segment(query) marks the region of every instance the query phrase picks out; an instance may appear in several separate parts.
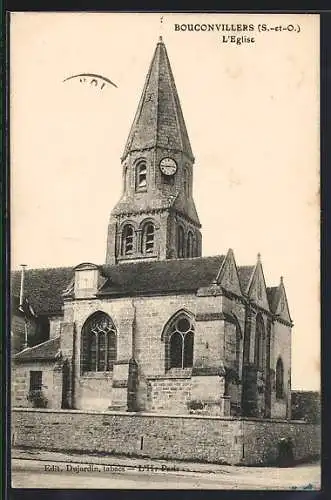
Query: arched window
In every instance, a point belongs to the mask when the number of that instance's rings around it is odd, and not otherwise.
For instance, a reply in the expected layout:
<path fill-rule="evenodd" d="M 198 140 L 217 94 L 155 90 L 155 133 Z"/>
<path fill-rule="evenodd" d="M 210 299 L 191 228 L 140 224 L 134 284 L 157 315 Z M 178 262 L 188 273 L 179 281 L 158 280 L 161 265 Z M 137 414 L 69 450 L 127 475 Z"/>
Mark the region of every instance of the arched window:
<path fill-rule="evenodd" d="M 194 242 L 193 235 L 191 231 L 189 231 L 187 238 L 187 247 L 186 256 L 189 257 L 193 257 L 194 247 Z"/>
<path fill-rule="evenodd" d="M 149 254 L 154 252 L 155 242 L 155 227 L 153 223 L 149 222 L 144 226 L 142 234 L 142 246 L 141 250 L 143 254 Z"/>
<path fill-rule="evenodd" d="M 184 231 L 182 226 L 180 224 L 177 229 L 177 250 L 178 256 L 179 258 L 183 258 L 185 256 L 184 239 Z"/>
<path fill-rule="evenodd" d="M 112 320 L 106 313 L 99 312 L 92 315 L 85 323 L 82 330 L 81 345 L 82 345 L 81 360 L 82 373 L 87 372 L 91 372 L 108 371 L 112 370 L 114 361 L 116 360 L 117 343 L 116 338 L 116 329 Z"/>
<path fill-rule="evenodd" d="M 255 363 L 258 369 L 258 370 L 263 371 L 264 367 L 264 337 L 265 339 L 264 330 L 264 324 L 263 317 L 259 313 L 256 318 L 255 342 Z"/>
<path fill-rule="evenodd" d="M 175 368 L 185 368 L 192 367 L 193 363 L 194 328 L 193 322 L 187 314 L 183 313 L 176 317 L 167 328 L 166 335 L 166 369 Z"/>
<path fill-rule="evenodd" d="M 284 370 L 283 363 L 281 358 L 278 358 L 276 366 L 276 398 L 281 400 L 284 396 Z"/>
<path fill-rule="evenodd" d="M 129 255 L 133 254 L 134 250 L 134 229 L 130 224 L 126 224 L 123 229 L 122 231 L 121 250 L 121 254 L 124 255 Z"/>
<path fill-rule="evenodd" d="M 136 190 L 141 191 L 145 191 L 147 188 L 147 167 L 145 161 L 140 161 L 136 166 Z"/>

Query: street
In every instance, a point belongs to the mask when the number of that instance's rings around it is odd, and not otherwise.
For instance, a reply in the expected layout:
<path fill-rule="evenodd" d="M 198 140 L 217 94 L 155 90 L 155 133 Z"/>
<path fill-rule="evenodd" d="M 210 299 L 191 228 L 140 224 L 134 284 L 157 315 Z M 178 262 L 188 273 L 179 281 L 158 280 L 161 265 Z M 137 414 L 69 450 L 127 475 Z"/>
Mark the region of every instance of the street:
<path fill-rule="evenodd" d="M 17 488 L 67 488 L 124 489 L 270 489 L 274 490 L 289 489 L 295 489 L 318 490 L 320 486 L 320 464 L 308 464 L 290 468 L 275 468 L 220 466 L 213 470 L 206 464 L 199 464 L 200 471 L 176 470 L 161 470 L 167 468 L 167 465 L 127 465 L 123 460 L 116 464 L 59 462 L 30 459 L 23 459 L 13 458 L 12 463 L 12 487 Z"/>

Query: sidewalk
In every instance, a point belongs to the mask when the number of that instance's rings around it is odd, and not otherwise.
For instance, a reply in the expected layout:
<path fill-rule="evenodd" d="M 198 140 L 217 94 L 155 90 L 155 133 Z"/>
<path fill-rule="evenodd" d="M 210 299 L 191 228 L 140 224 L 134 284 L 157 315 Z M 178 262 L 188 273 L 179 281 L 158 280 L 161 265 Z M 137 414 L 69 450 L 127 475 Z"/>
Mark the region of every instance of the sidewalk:
<path fill-rule="evenodd" d="M 181 461 L 131 457 L 111 455 L 106 456 L 89 454 L 56 452 L 54 451 L 46 451 L 35 449 L 28 449 L 12 448 L 12 459 L 46 461 L 50 463 L 63 462 L 61 463 L 90 464 L 98 464 L 124 468 L 128 470 L 135 470 L 145 468 L 146 470 L 163 469 L 168 472 L 181 472 L 212 473 L 231 473 L 252 474 L 250 473 L 265 475 L 269 472 L 284 471 L 288 471 L 290 475 L 295 470 L 303 468 L 309 468 L 316 467 L 317 463 L 309 463 L 287 468 L 267 467 L 253 467 L 215 464 L 211 463 L 201 463 Z"/>
<path fill-rule="evenodd" d="M 204 463 L 183 462 L 181 461 L 153 459 L 147 458 L 127 457 L 111 455 L 107 456 L 72 453 L 69 454 L 61 452 L 46 451 L 34 449 L 28 449 L 12 448 L 12 459 L 31 460 L 36 460 L 45 461 L 52 463 L 60 462 L 64 463 L 109 465 L 116 468 L 116 466 L 130 470 L 135 470 L 144 468 L 151 471 L 154 469 L 162 469 L 168 472 L 184 472 L 211 473 L 233 472 L 238 469 L 242 469 L 242 467 L 235 466 Z"/>
<path fill-rule="evenodd" d="M 320 486 L 320 467 L 318 463 L 304 464 L 289 468 L 265 467 L 251 467 L 161 460 L 146 458 L 137 458 L 118 456 L 105 456 L 85 454 L 56 452 L 12 448 L 12 467 L 16 476 L 22 474 L 21 481 L 26 484 L 30 477 L 38 477 L 38 481 L 44 481 L 48 488 L 53 480 L 58 488 L 61 481 L 62 487 L 79 487 L 72 484 L 79 474 L 74 474 L 81 466 L 81 470 L 90 469 L 85 477 L 83 471 L 78 483 L 81 488 L 81 481 L 86 480 L 89 485 L 92 480 L 96 480 L 96 488 L 109 487 L 109 481 L 115 481 L 118 488 L 127 481 L 135 487 L 142 487 L 141 481 L 145 481 L 144 487 L 150 488 L 152 484 L 164 486 L 168 483 L 175 484 L 194 484 L 197 480 L 207 488 L 226 489 L 313 489 L 318 490 Z M 108 466 L 113 474 L 109 476 L 100 473 L 105 471 L 104 466 Z M 51 474 L 59 471 L 67 471 L 67 474 Z M 73 468 L 68 468 L 69 463 Z"/>

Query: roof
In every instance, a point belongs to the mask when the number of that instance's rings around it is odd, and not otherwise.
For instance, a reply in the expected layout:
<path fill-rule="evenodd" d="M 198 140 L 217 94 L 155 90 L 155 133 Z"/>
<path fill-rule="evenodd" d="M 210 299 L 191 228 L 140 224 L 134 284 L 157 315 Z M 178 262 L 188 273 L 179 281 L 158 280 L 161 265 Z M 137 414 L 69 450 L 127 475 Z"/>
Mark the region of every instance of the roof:
<path fill-rule="evenodd" d="M 239 279 L 241 287 L 243 293 L 246 293 L 249 282 L 253 272 L 255 268 L 255 266 L 239 266 L 237 267 Z"/>
<path fill-rule="evenodd" d="M 127 140 L 122 159 L 126 157 L 130 151 L 159 147 L 164 148 L 168 151 L 174 150 L 186 153 L 189 158 L 194 159 L 184 120 L 178 95 L 166 49 L 161 37 L 156 47 L 148 72 L 142 94 L 134 120 Z"/>
<path fill-rule="evenodd" d="M 128 296 L 136 294 L 158 294 L 182 292 L 190 292 L 195 293 L 199 288 L 208 286 L 215 280 L 225 259 L 224 255 L 201 257 L 186 259 L 172 259 L 160 261 L 151 261 L 131 262 L 112 265 L 103 265 L 99 267 L 101 273 L 105 280 L 98 293 L 99 296 Z M 62 267 L 58 268 L 34 269 L 25 271 L 24 290 L 24 296 L 29 302 L 36 314 L 40 316 L 44 315 L 61 314 L 63 303 L 63 290 L 68 289 L 67 297 L 71 295 L 73 287 L 68 286 L 73 283 L 74 273 L 74 267 Z M 245 293 L 255 266 L 238 266 L 238 273 L 242 292 Z M 12 292 L 15 296 L 19 290 L 21 275 L 20 271 L 12 271 Z M 267 289 L 269 304 L 273 303 L 274 294 L 277 287 L 272 287 Z"/>
<path fill-rule="evenodd" d="M 25 271 L 24 276 L 24 298 L 27 299 L 37 315 L 44 315 L 55 314 L 61 312 L 63 303 L 62 293 L 69 283 L 73 275 L 73 267 L 61 267 L 57 268 L 31 269 Z M 19 295 L 21 278 L 21 271 L 13 271 L 11 274 L 11 293 L 15 296 Z"/>
<path fill-rule="evenodd" d="M 219 256 L 191 258 L 189 259 L 175 259 L 159 261 L 129 263 L 125 263 L 109 266 L 102 266 L 102 273 L 107 279 L 99 291 L 98 295 L 124 295 L 138 293 L 154 293 L 194 291 L 201 287 L 208 286 L 216 277 L 220 267 L 226 257 L 220 254 Z"/>
<path fill-rule="evenodd" d="M 278 286 L 273 286 L 275 287 L 267 287 L 267 296 L 271 312 L 275 312 L 276 300 L 279 288 Z"/>
<path fill-rule="evenodd" d="M 51 361 L 56 359 L 56 356 L 60 348 L 60 337 L 56 337 L 46 341 L 36 346 L 25 349 L 13 356 L 13 360 L 21 362 L 36 361 Z"/>

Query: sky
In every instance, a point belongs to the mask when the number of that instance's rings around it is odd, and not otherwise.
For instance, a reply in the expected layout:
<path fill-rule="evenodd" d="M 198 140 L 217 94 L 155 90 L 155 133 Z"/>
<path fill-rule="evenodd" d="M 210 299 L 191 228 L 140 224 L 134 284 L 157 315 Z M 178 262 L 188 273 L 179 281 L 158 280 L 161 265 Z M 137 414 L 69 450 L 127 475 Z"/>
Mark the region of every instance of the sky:
<path fill-rule="evenodd" d="M 166 45 L 195 159 L 193 195 L 202 225 L 203 255 L 225 254 L 230 247 L 234 250 L 237 265 L 254 264 L 260 251 L 267 286 L 277 285 L 283 275 L 294 326 L 292 340 L 292 385 L 294 389 L 318 390 L 320 385 L 319 179 L 319 19 L 317 15 L 188 14 L 94 13 L 14 13 L 11 17 L 11 67 L 10 74 L 11 124 L 11 267 L 16 270 L 23 262 L 28 268 L 70 266 L 89 261 L 101 265 L 105 260 L 107 228 L 110 211 L 120 197 L 122 190 L 121 157 L 158 37 L 162 35 Z M 223 35 L 242 36 L 243 32 L 175 31 L 175 24 L 253 24 L 254 32 L 244 32 L 254 43 L 223 43 Z M 90 80 L 64 79 L 80 73 L 96 73 L 109 79 L 117 85 L 95 86 Z M 294 25 L 296 31 L 258 31 L 262 22 L 271 27 Z"/>

